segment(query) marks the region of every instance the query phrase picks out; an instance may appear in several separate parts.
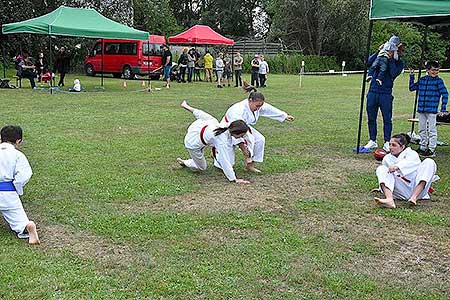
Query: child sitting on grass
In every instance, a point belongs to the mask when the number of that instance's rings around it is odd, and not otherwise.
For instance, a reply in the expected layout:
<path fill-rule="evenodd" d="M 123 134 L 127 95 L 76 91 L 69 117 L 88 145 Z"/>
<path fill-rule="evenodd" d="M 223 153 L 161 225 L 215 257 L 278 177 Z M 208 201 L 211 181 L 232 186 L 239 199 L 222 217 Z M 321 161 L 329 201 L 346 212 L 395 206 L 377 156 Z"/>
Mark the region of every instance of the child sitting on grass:
<path fill-rule="evenodd" d="M 414 70 L 410 70 L 410 75 L 409 90 L 412 91 L 418 90 L 418 104 L 417 108 L 419 123 L 420 147 L 418 151 L 419 155 L 426 157 L 435 157 L 435 150 L 437 143 L 437 138 L 436 117 L 438 113 L 439 103 L 442 97 L 440 114 L 446 112 L 446 107 L 448 100 L 448 92 L 442 79 L 438 76 L 440 68 L 439 62 L 435 61 L 430 61 L 426 63 L 427 75 L 422 77 L 415 84 Z"/>
<path fill-rule="evenodd" d="M 29 220 L 25 212 L 19 196 L 23 194 L 23 187 L 28 182 L 32 175 L 32 171 L 28 161 L 24 154 L 18 150 L 19 147 L 22 142 L 22 129 L 18 126 L 9 125 L 2 128 L 0 132 L 1 139 L 0 150 L 0 211 L 12 230 L 16 232 L 19 238 L 29 238 L 29 244 L 40 244 L 35 223 Z"/>

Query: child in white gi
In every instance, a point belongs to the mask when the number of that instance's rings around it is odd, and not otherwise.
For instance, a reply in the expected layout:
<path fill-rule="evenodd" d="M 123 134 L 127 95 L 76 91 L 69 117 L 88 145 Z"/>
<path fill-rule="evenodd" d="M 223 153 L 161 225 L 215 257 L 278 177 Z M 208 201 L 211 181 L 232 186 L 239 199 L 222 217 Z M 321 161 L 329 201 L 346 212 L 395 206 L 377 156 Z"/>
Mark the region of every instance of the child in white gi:
<path fill-rule="evenodd" d="M 405 134 L 397 134 L 392 137 L 390 141 L 390 153 L 383 158 L 382 165 L 377 168 L 376 172 L 381 192 L 385 195 L 386 199 L 375 198 L 376 204 L 381 207 L 392 208 L 396 207 L 394 199 L 399 199 L 406 200 L 412 205 L 416 205 L 418 199 L 430 199 L 428 192 L 432 183 L 440 178 L 435 174 L 437 169 L 436 163 L 432 159 L 428 158 L 421 162 L 418 154 L 408 146 L 410 138 Z"/>
<path fill-rule="evenodd" d="M 29 238 L 29 244 L 40 244 L 35 223 L 29 220 L 25 212 L 19 196 L 23 194 L 23 187 L 28 182 L 32 175 L 32 171 L 28 161 L 24 154 L 18 150 L 19 147 L 22 142 L 22 129 L 18 126 L 9 125 L 2 128 L 0 132 L 1 139 L 0 150 L 0 211 L 12 230 L 16 232 L 19 238 Z"/>
<path fill-rule="evenodd" d="M 184 141 L 186 147 L 192 159 L 183 160 L 177 157 L 177 162 L 182 166 L 188 167 L 193 170 L 200 171 L 206 170 L 207 165 L 204 153 L 204 149 L 207 145 L 213 147 L 213 152 L 215 159 L 229 181 L 241 184 L 246 184 L 251 182 L 236 177 L 231 159 L 234 152 L 232 141 L 232 137 L 239 138 L 243 136 L 248 131 L 248 127 L 243 120 L 239 120 L 232 122 L 228 125 L 221 127 L 216 119 L 207 113 L 189 106 L 184 100 L 181 104 L 183 108 L 194 114 L 197 120 L 190 125 Z"/>
<path fill-rule="evenodd" d="M 260 116 L 270 118 L 282 122 L 286 120 L 289 121 L 293 121 L 294 117 L 265 102 L 265 98 L 263 94 L 256 91 L 256 89 L 244 82 L 244 89 L 249 92 L 253 90 L 250 94 L 248 98 L 232 105 L 227 111 L 221 122 L 227 123 L 236 120 L 242 120 L 246 122 L 250 129 L 243 139 L 235 139 L 233 143 L 241 149 L 246 157 L 246 169 L 252 172 L 260 173 L 261 171 L 254 166 L 254 162 L 262 162 L 264 157 L 265 137 L 252 126 L 256 124 Z M 233 157 L 233 164 L 234 162 L 234 155 Z"/>

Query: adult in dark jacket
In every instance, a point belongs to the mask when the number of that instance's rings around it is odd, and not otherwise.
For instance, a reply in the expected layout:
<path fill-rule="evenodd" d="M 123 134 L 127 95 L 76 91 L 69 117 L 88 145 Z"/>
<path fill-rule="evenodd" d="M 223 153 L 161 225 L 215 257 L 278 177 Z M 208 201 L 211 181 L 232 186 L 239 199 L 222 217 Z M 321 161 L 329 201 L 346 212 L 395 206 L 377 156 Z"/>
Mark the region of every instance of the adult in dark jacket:
<path fill-rule="evenodd" d="M 55 65 L 55 70 L 59 72 L 60 74 L 60 79 L 58 83 L 58 86 L 64 86 L 64 78 L 70 67 L 70 56 L 68 52 L 66 52 L 65 47 L 61 47 L 59 52 L 56 58 Z"/>
<path fill-rule="evenodd" d="M 392 130 L 392 121 L 393 99 L 392 90 L 395 78 L 400 75 L 404 68 L 404 61 L 399 57 L 396 58 L 392 57 L 388 61 L 388 68 L 385 75 L 385 79 L 381 85 L 375 80 L 371 81 L 367 97 L 367 104 L 366 108 L 368 119 L 369 142 L 364 147 L 368 149 L 378 147 L 377 138 L 377 119 L 378 111 L 381 110 L 383 119 L 384 139 L 383 149 L 389 153 L 389 142 L 391 138 Z M 378 50 L 369 57 L 367 63 L 370 67 L 377 57 L 379 50 Z M 400 49 L 404 50 L 402 46 L 399 46 L 399 54 L 402 54 Z"/>

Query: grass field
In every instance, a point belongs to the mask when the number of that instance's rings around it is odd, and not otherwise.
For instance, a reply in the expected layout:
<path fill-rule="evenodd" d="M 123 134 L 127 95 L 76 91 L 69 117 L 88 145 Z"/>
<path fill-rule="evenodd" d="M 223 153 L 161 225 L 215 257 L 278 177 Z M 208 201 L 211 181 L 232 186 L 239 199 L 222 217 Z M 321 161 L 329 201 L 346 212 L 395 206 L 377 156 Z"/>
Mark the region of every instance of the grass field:
<path fill-rule="evenodd" d="M 301 90 L 296 76 L 269 75 L 268 88 L 262 90 L 268 102 L 294 115 L 297 120 L 288 124 L 261 118 L 256 127 L 266 136 L 265 162 L 258 166 L 264 171 L 260 176 L 244 172 L 240 153 L 236 172 L 253 183 L 248 186 L 229 184 L 221 172 L 210 165 L 205 173 L 197 174 L 178 167 L 175 158 L 188 156 L 183 145 L 184 134 L 193 117 L 178 106 L 182 99 L 220 118 L 229 106 L 245 97 L 241 90 L 231 88 L 218 89 L 209 83 L 173 84 L 173 89 L 150 92 L 142 91 L 140 81 L 129 81 L 127 89 L 122 88 L 122 80 L 106 79 L 105 91 L 74 94 L 31 91 L 27 82 L 24 89 L 1 90 L 0 124 L 20 124 L 24 130 L 23 150 L 33 167 L 34 175 L 26 187 L 22 200 L 29 217 L 37 222 L 42 245 L 33 247 L 15 237 L 4 222 L 0 222 L 0 299 L 385 299 L 450 299 L 450 147 L 438 147 L 436 160 L 441 181 L 434 186 L 436 190 L 431 201 L 422 201 L 414 209 L 401 202 L 397 210 L 384 210 L 375 208 L 369 191 L 377 185 L 375 174 L 377 163 L 370 154 L 355 155 L 350 151 L 356 144 L 361 76 L 304 77 Z M 408 76 L 404 74 L 395 82 L 394 133 L 409 131 L 410 125 L 406 119 L 412 114 L 413 96 L 407 89 Z M 82 86 L 93 92 L 101 79 L 80 76 Z M 439 129 L 439 140 L 450 141 L 450 126 Z M 364 119 L 362 144 L 367 141 L 367 127 Z M 70 74 L 65 82 L 71 83 L 76 76 Z M 163 87 L 163 82 L 152 82 L 153 87 Z M 450 75 L 441 74 L 449 85 Z"/>

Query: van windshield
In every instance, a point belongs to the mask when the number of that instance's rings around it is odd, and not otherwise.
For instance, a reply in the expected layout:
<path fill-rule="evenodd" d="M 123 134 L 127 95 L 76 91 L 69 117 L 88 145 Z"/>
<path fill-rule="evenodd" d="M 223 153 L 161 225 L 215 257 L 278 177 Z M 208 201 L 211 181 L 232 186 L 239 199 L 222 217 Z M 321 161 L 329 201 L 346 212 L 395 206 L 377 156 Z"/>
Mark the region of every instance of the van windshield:
<path fill-rule="evenodd" d="M 148 56 L 161 56 L 163 55 L 163 51 L 161 47 L 163 46 L 163 44 L 159 44 L 149 43 L 144 42 L 143 45 L 143 55 Z"/>

